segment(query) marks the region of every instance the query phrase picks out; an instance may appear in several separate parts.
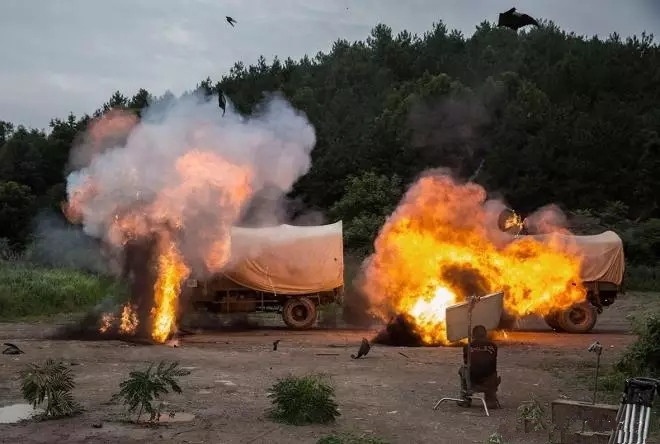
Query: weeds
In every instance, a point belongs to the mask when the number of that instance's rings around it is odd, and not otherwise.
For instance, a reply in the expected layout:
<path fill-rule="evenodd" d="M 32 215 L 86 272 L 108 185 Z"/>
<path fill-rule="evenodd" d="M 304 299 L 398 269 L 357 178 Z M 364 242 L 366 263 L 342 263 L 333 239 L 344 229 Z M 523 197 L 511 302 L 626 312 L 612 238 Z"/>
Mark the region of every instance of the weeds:
<path fill-rule="evenodd" d="M 533 399 L 530 401 L 525 402 L 519 406 L 517 410 L 518 416 L 518 421 L 522 426 L 524 432 L 528 432 L 528 426 L 531 425 L 533 431 L 538 431 L 546 429 L 545 419 L 545 410 L 541 404 L 537 399 Z"/>
<path fill-rule="evenodd" d="M 616 363 L 615 368 L 617 371 L 632 377 L 639 376 L 648 376 L 655 377 L 660 376 L 660 316 L 657 314 L 652 314 L 641 320 L 634 321 L 634 331 L 640 337 L 637 341 L 630 345 L 623 357 Z"/>
<path fill-rule="evenodd" d="M 45 402 L 43 418 L 51 418 L 71 416 L 81 412 L 81 407 L 74 399 L 71 392 L 75 385 L 71 372 L 63 363 L 48 359 L 43 366 L 28 363 L 28 368 L 20 372 L 22 396 L 35 408 Z"/>
<path fill-rule="evenodd" d="M 506 443 L 502 435 L 498 433 L 494 433 L 490 435 L 485 444 L 506 444 Z"/>
<path fill-rule="evenodd" d="M 162 395 L 167 394 L 171 390 L 176 393 L 181 394 L 182 390 L 178 383 L 178 378 L 190 374 L 189 371 L 178 368 L 178 362 L 174 362 L 168 365 L 162 360 L 154 371 L 154 363 L 150 363 L 149 367 L 143 371 L 132 371 L 129 375 L 128 379 L 120 383 L 120 392 L 112 396 L 113 401 L 121 399 L 128 409 L 128 414 L 131 415 L 138 409 L 136 421 L 139 423 L 143 411 L 149 414 L 149 422 L 158 421 L 160 417 L 163 405 L 160 401 Z M 173 411 L 169 415 L 174 416 Z M 158 401 L 154 406 L 154 401 Z"/>
<path fill-rule="evenodd" d="M 290 376 L 278 381 L 272 388 L 268 396 L 274 405 L 269 412 L 269 417 L 275 421 L 295 425 L 318 424 L 326 424 L 332 422 L 340 415 L 334 397 L 334 389 L 319 376 L 312 376 L 296 377 Z"/>
<path fill-rule="evenodd" d="M 389 444 L 388 442 L 380 438 L 374 437 L 362 436 L 358 436 L 348 433 L 343 434 L 335 434 L 331 435 L 321 438 L 317 441 L 317 444 Z"/>

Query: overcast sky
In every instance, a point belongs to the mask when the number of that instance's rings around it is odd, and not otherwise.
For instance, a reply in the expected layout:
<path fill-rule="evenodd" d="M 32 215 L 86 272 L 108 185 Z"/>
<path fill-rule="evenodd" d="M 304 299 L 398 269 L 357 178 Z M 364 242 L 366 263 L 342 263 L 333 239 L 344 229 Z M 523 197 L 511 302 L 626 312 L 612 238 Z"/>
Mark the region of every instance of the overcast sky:
<path fill-rule="evenodd" d="M 377 22 L 385 23 L 397 32 L 404 29 L 421 35 L 439 20 L 470 35 L 482 20 L 497 21 L 497 14 L 513 6 L 537 18 L 550 19 L 565 30 L 588 36 L 596 34 L 605 37 L 615 31 L 624 36 L 647 32 L 660 36 L 660 0 L 430 0 L 0 0 L 0 119 L 44 129 L 52 117 L 65 117 L 70 111 L 78 115 L 94 112 L 116 89 L 130 97 L 142 86 L 157 96 L 169 89 L 176 94 L 190 89 L 207 76 L 217 81 L 238 59 L 249 65 L 262 54 L 270 61 L 274 55 L 297 59 L 306 54 L 314 55 L 319 51 L 328 51 L 335 39 L 364 40 Z M 235 29 L 225 22 L 225 15 L 233 16 L 237 22 Z"/>

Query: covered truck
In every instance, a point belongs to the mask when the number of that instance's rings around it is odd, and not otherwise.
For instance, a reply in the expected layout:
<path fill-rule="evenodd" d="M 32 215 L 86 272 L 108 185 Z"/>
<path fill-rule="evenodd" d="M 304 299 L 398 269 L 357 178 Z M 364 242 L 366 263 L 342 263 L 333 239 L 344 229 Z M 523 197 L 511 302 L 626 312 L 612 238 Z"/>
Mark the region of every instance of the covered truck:
<path fill-rule="evenodd" d="M 622 288 L 625 266 L 623 244 L 621 239 L 614 231 L 608 231 L 595 235 L 552 235 L 555 241 L 564 242 L 568 248 L 576 247 L 582 256 L 581 276 L 582 282 L 587 292 L 587 300 L 567 309 L 549 314 L 544 318 L 547 324 L 554 329 L 574 333 L 584 333 L 590 331 L 596 323 L 597 315 L 603 311 L 603 307 L 611 305 L 616 299 Z M 533 237 L 541 241 L 548 239 L 548 235 L 534 235 Z"/>
<path fill-rule="evenodd" d="M 263 311 L 280 311 L 284 321 L 290 328 L 302 329 L 311 327 L 316 319 L 318 305 L 342 301 L 344 273 L 342 221 L 333 224 L 318 226 L 301 226 L 283 225 L 261 228 L 232 227 L 231 236 L 231 259 L 222 272 L 202 281 L 189 279 L 185 291 L 192 307 L 218 313 L 233 313 Z"/>

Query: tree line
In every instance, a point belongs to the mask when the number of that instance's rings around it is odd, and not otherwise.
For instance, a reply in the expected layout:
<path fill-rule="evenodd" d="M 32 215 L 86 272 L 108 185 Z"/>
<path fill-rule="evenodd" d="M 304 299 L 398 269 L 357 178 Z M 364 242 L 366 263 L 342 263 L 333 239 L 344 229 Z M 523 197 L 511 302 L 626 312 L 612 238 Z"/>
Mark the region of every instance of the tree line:
<path fill-rule="evenodd" d="M 615 229 L 624 236 L 629 262 L 655 266 L 660 258 L 660 212 L 657 201 L 660 190 L 660 50 L 650 34 L 626 38 L 613 34 L 606 39 L 588 38 L 565 32 L 550 21 L 528 31 L 514 32 L 483 21 L 470 38 L 440 22 L 421 36 L 404 31 L 395 35 L 390 27 L 379 23 L 364 41 L 337 40 L 329 51 L 296 60 L 275 58 L 269 64 L 262 56 L 250 67 L 238 62 L 219 80 L 204 79 L 193 89 L 210 95 L 222 91 L 240 112 L 249 113 L 268 91 L 279 91 L 308 116 L 318 132 L 311 171 L 297 182 L 291 195 L 304 203 L 305 207 L 345 221 L 347 249 L 367 252 L 378 229 L 409 184 L 427 168 L 445 167 L 461 178 L 471 177 L 523 214 L 551 202 L 597 226 Z M 66 164 L 72 144 L 93 118 L 117 107 L 139 112 L 150 103 L 174 99 L 170 92 L 157 98 L 142 88 L 131 98 L 118 91 L 93 114 L 52 119 L 49 133 L 0 121 L 0 236 L 19 249 L 30 240 L 30 221 L 41 208 L 58 208 L 65 195 Z"/>

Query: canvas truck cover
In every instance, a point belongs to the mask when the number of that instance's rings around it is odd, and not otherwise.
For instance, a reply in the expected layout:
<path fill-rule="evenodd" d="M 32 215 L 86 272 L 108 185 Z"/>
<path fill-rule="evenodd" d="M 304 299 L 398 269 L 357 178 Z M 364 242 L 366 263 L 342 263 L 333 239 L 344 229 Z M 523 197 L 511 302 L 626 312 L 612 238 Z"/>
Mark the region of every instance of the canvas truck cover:
<path fill-rule="evenodd" d="M 343 285 L 343 240 L 342 221 L 333 224 L 318 226 L 301 226 L 283 225 L 261 228 L 251 228 L 233 227 L 231 234 L 231 246 L 232 258 L 223 271 L 224 276 L 244 287 L 259 291 L 287 294 L 306 294 L 332 290 Z"/>
<path fill-rule="evenodd" d="M 584 282 L 608 282 L 621 286 L 625 267 L 623 245 L 621 238 L 614 231 L 607 231 L 597 235 L 564 235 L 555 233 L 551 235 L 534 235 L 533 237 L 543 242 L 550 241 L 564 243 L 568 248 L 576 247 L 583 257 L 582 262 L 581 277 Z"/>

